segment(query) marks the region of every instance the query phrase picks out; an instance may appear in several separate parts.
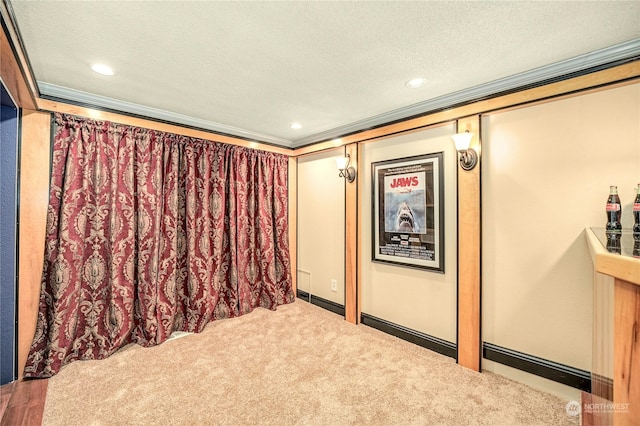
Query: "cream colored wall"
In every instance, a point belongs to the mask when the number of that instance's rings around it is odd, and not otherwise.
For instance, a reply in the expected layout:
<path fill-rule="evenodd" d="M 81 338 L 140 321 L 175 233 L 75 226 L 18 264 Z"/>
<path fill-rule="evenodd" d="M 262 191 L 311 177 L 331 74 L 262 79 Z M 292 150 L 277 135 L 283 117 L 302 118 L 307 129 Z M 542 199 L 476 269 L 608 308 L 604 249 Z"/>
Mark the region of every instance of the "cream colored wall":
<path fill-rule="evenodd" d="M 298 158 L 298 288 L 319 297 L 344 305 L 344 294 L 345 220 L 345 180 L 339 177 L 335 159 L 344 155 L 344 148 L 342 147 Z M 331 279 L 337 280 L 337 292 L 331 291 Z"/>
<path fill-rule="evenodd" d="M 585 227 L 604 225 L 604 204 L 610 184 L 618 184 L 625 212 L 623 226 L 631 226 L 630 206 L 633 200 L 633 189 L 640 179 L 640 83 L 486 116 L 482 119 L 482 332 L 484 341 L 589 371 L 591 367 L 592 341 L 592 267 L 583 232 Z M 364 144 L 361 151 L 362 207 L 358 215 L 364 235 L 360 239 L 361 287 L 362 312 L 452 342 L 456 341 L 456 156 L 450 137 L 456 127 L 450 125 Z M 446 273 L 442 275 L 420 270 L 371 262 L 371 162 L 445 150 L 445 195 Z M 312 272 L 298 274 L 300 288 L 327 299 L 343 303 L 327 290 L 332 276 L 338 274 L 340 292 L 343 287 L 343 272 L 344 200 L 344 183 L 335 179 L 335 161 L 342 148 L 299 158 L 299 270 Z M 484 359 L 481 368 L 571 400 L 580 400 L 578 390 Z M 330 243 L 326 233 L 339 229 L 339 235 L 333 238 L 341 246 L 327 249 L 316 241 Z"/>
<path fill-rule="evenodd" d="M 456 342 L 456 284 L 457 280 L 456 263 L 456 154 L 451 137 L 456 128 L 452 123 L 446 125 L 415 133 L 394 137 L 364 145 L 362 151 L 360 177 L 364 180 L 363 203 L 364 209 L 359 214 L 365 234 L 361 239 L 362 248 L 360 257 L 362 275 L 360 279 L 362 295 L 362 312 L 451 342 Z M 418 269 L 372 262 L 371 257 L 371 163 L 386 160 L 413 156 L 443 151 L 444 155 L 445 255 L 445 273 L 441 274 Z"/>
<path fill-rule="evenodd" d="M 640 84 L 635 84 L 483 117 L 482 182 L 482 331 L 484 341 L 589 371 L 592 357 L 592 265 L 584 233 L 585 227 L 602 227 L 605 223 L 604 208 L 610 184 L 617 184 L 623 205 L 623 227 L 630 227 L 634 187 L 640 180 Z"/>

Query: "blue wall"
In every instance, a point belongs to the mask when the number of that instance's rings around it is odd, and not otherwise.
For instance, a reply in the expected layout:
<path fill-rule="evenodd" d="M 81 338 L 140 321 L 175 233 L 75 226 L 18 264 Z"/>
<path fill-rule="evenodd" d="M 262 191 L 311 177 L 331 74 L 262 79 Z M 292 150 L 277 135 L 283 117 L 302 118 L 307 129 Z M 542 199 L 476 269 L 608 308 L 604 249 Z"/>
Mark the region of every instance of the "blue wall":
<path fill-rule="evenodd" d="M 0 385 L 14 381 L 17 377 L 16 370 L 16 301 L 17 215 L 17 165 L 18 151 L 17 147 L 18 123 L 18 112 L 3 85 L 0 83 L 1 96 L 0 119 Z"/>

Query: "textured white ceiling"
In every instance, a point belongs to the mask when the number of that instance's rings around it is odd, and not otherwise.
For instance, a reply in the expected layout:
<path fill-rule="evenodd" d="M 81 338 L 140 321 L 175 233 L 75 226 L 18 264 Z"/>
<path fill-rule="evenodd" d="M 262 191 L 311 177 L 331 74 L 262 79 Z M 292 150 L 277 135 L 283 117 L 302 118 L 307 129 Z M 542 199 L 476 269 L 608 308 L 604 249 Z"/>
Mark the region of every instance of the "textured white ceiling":
<path fill-rule="evenodd" d="M 216 128 L 234 134 L 290 145 L 339 128 L 432 99 L 640 38 L 640 1 L 500 2 L 472 1 L 419 2 L 211 1 L 73 1 L 10 1 L 33 72 L 43 94 L 66 93 L 68 99 L 80 94 L 105 107 L 111 99 L 124 110 L 134 106 L 167 113 L 177 122 L 195 120 L 206 128 Z M 110 78 L 93 73 L 88 66 L 97 61 L 114 67 L 116 74 Z M 419 75 L 429 80 L 423 88 L 409 90 L 403 83 Z M 304 125 L 296 131 L 289 127 L 296 120 Z"/>

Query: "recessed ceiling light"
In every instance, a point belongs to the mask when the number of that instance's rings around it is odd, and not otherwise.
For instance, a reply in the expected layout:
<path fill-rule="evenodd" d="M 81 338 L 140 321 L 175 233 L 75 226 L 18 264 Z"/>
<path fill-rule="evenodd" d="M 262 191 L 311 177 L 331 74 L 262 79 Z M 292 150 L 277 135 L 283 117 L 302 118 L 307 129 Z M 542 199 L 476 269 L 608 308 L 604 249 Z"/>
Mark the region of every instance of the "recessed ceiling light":
<path fill-rule="evenodd" d="M 92 70 L 100 74 L 109 76 L 114 75 L 114 71 L 108 66 L 103 64 L 96 63 L 98 64 L 92 64 L 91 67 Z"/>
<path fill-rule="evenodd" d="M 300 123 L 296 122 L 295 122 L 293 123 L 292 123 L 290 127 L 293 129 L 298 129 L 302 128 L 302 125 Z"/>
<path fill-rule="evenodd" d="M 411 88 L 418 88 L 424 86 L 426 82 L 426 78 L 415 78 L 406 82 L 406 87 Z"/>

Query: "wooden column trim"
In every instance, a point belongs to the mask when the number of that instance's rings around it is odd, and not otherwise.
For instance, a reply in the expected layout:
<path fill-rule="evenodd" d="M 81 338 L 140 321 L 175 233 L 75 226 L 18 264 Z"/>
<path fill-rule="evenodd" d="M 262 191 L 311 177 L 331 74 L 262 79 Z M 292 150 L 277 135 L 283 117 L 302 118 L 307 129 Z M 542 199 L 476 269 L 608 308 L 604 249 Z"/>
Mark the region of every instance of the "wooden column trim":
<path fill-rule="evenodd" d="M 361 180 L 358 159 L 358 144 L 350 144 L 345 147 L 347 153 L 350 157 L 351 164 L 356 170 L 356 177 L 355 181 L 350 183 L 345 179 L 345 281 L 345 319 L 349 322 L 355 324 L 359 324 L 359 313 L 357 273 L 358 267 L 357 256 L 358 258 L 358 246 L 357 242 L 358 234 L 358 184 Z"/>
<path fill-rule="evenodd" d="M 471 171 L 464 171 L 458 163 L 458 283 L 457 341 L 458 355 L 457 360 L 459 364 L 475 371 L 480 371 L 481 349 L 481 297 L 480 256 L 480 183 L 480 115 L 475 115 L 458 120 L 457 127 L 457 132 L 471 131 L 473 135 L 471 146 L 479 155 L 478 163 Z"/>
<path fill-rule="evenodd" d="M 288 192 L 289 238 L 290 262 L 292 282 L 292 287 L 294 294 L 296 294 L 297 286 L 297 159 L 292 157 L 289 158 L 288 175 Z"/>
<path fill-rule="evenodd" d="M 39 302 L 44 256 L 45 237 L 49 192 L 51 133 L 51 116 L 47 113 L 22 109 L 21 123 L 21 148 L 19 233 L 18 319 L 18 379 L 22 379 L 28 353 L 35 333 Z"/>

